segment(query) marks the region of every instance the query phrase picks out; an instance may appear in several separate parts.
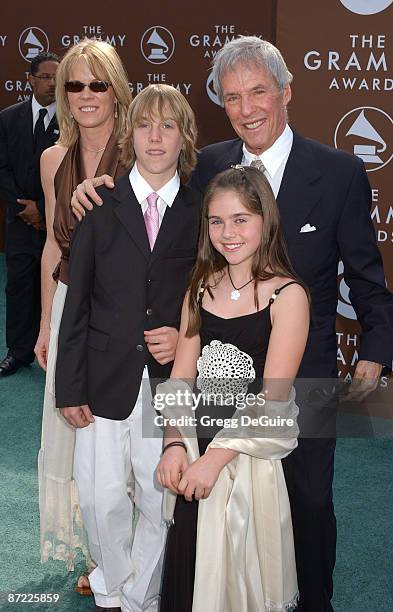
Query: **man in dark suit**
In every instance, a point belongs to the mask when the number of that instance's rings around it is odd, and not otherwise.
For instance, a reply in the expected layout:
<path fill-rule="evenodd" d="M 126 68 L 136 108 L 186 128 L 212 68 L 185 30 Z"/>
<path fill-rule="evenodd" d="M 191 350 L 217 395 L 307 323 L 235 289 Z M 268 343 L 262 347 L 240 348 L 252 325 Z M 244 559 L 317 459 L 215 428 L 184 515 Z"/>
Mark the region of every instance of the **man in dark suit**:
<path fill-rule="evenodd" d="M 301 136 L 288 127 L 286 107 L 291 98 L 290 82 L 292 78 L 278 49 L 257 37 L 240 37 L 224 46 L 215 58 L 213 68 L 214 85 L 238 138 L 206 147 L 201 152 L 190 184 L 202 192 L 215 174 L 235 164 L 258 165 L 266 175 L 276 196 L 291 261 L 296 272 L 309 287 L 311 295 L 312 320 L 308 342 L 298 377 L 314 380 L 317 394 L 319 385 L 337 377 L 335 321 L 337 302 L 337 267 L 339 260 L 343 261 L 345 279 L 350 288 L 350 297 L 362 327 L 362 341 L 351 394 L 353 398 L 367 394 L 375 387 L 383 366 L 391 367 L 393 352 L 393 297 L 386 287 L 381 257 L 378 250 L 370 216 L 371 192 L 363 163 L 360 159 Z M 330 600 L 333 593 L 332 577 L 335 561 L 336 528 L 332 490 L 335 438 L 327 438 L 309 421 L 312 404 L 298 392 L 301 434 L 308 436 L 299 439 L 299 446 L 283 463 L 291 504 L 300 595 L 299 609 L 303 612 L 323 612 L 333 610 Z M 334 412 L 334 404 L 328 402 L 322 412 L 329 422 L 329 409 Z"/>
<path fill-rule="evenodd" d="M 0 197 L 7 202 L 6 255 L 7 273 L 6 296 L 6 339 L 8 354 L 0 363 L 0 376 L 13 375 L 21 366 L 30 364 L 34 359 L 34 348 L 39 330 L 41 310 L 40 285 L 40 260 L 46 236 L 45 229 L 45 208 L 40 176 L 40 157 L 43 150 L 53 145 L 59 135 L 55 112 L 55 75 L 60 60 L 54 53 L 41 53 L 32 60 L 30 67 L 29 81 L 33 91 L 31 100 L 19 103 L 3 110 L 0 114 Z"/>
<path fill-rule="evenodd" d="M 297 397 L 300 408 L 301 437 L 297 448 L 283 463 L 292 511 L 300 598 L 299 612 L 330 612 L 333 589 L 332 576 L 335 562 L 336 532 L 332 490 L 335 442 L 334 435 L 335 410 L 333 401 L 324 402 L 326 391 L 334 387 L 337 374 L 335 321 L 337 302 L 337 268 L 340 258 L 344 264 L 346 281 L 350 288 L 350 296 L 362 328 L 362 342 L 350 395 L 354 398 L 363 397 L 375 388 L 383 366 L 391 367 L 393 348 L 393 297 L 386 288 L 383 268 L 370 215 L 371 193 L 363 162 L 358 158 L 302 137 L 288 126 L 286 108 L 291 98 L 291 75 L 278 49 L 271 44 L 256 37 L 249 36 L 236 39 L 226 44 L 215 57 L 213 68 L 214 85 L 238 138 L 208 146 L 201 150 L 190 184 L 203 194 L 210 179 L 233 164 L 255 165 L 265 172 L 276 197 L 290 257 L 295 270 L 309 287 L 312 301 L 312 322 L 308 342 L 299 373 L 303 381 L 311 381 L 311 390 L 302 381 Z M 79 186 L 72 199 L 75 214 L 83 214 L 83 207 L 91 208 L 86 193 L 97 203 L 93 187 L 105 183 L 109 185 L 109 177 L 100 177 Z M 314 407 L 320 419 L 314 422 Z"/>
<path fill-rule="evenodd" d="M 166 532 L 162 519 L 162 492 L 156 483 L 154 474 L 162 451 L 162 438 L 148 436 L 154 416 L 149 379 L 153 393 L 156 382 L 169 377 L 176 347 L 182 303 L 195 259 L 199 230 L 200 194 L 182 185 L 178 173 L 189 174 L 196 161 L 195 147 L 196 131 L 194 115 L 184 97 L 171 86 L 154 85 L 144 90 L 134 99 L 129 113 L 130 125 L 123 151 L 125 166 L 133 164 L 131 172 L 117 182 L 113 191 L 106 188 L 99 191 L 105 205 L 93 209 L 74 231 L 71 248 L 70 282 L 61 323 L 56 374 L 56 400 L 65 418 L 77 429 L 73 472 L 79 489 L 82 513 L 89 540 L 90 553 L 98 567 L 88 576 L 98 609 L 113 609 L 136 612 L 157 611 L 163 550 Z M 130 474 L 134 475 L 135 486 L 134 503 L 140 514 L 133 535 L 132 530 L 133 505 L 126 491 Z"/>

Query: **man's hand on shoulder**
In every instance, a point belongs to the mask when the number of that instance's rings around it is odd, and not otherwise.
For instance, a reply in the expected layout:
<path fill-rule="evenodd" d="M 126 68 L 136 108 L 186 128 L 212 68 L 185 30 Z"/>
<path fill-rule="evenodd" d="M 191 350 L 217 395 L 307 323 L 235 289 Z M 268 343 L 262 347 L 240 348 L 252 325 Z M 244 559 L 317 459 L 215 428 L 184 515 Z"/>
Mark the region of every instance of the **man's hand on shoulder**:
<path fill-rule="evenodd" d="M 80 222 L 85 215 L 87 210 L 92 210 L 94 204 L 99 206 L 103 203 L 101 198 L 97 195 L 96 188 L 103 185 L 104 185 L 108 188 L 114 188 L 114 183 L 113 178 L 106 174 L 102 175 L 103 176 L 87 179 L 85 179 L 82 183 L 78 185 L 73 194 L 71 202 L 72 211 Z"/>
<path fill-rule="evenodd" d="M 364 360 L 360 360 L 357 364 L 352 382 L 349 389 L 349 393 L 344 397 L 345 401 L 361 401 L 367 397 L 370 393 L 376 389 L 382 370 L 383 365 L 373 362 Z"/>
<path fill-rule="evenodd" d="M 95 420 L 93 415 L 88 405 L 86 404 L 81 406 L 61 408 L 60 412 L 62 415 L 70 425 L 76 428 L 82 428 L 86 427 Z"/>

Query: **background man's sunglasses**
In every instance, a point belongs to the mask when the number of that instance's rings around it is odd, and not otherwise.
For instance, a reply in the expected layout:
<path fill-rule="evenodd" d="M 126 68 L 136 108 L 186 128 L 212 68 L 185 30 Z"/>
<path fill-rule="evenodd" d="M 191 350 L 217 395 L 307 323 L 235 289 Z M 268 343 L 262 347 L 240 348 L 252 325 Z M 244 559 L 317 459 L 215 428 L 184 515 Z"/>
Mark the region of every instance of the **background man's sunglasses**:
<path fill-rule="evenodd" d="M 67 81 L 65 84 L 65 91 L 72 93 L 78 93 L 82 91 L 85 87 L 89 87 L 92 92 L 97 93 L 102 93 L 107 91 L 110 86 L 110 83 L 103 81 L 99 80 L 95 80 L 87 84 L 79 81 Z"/>

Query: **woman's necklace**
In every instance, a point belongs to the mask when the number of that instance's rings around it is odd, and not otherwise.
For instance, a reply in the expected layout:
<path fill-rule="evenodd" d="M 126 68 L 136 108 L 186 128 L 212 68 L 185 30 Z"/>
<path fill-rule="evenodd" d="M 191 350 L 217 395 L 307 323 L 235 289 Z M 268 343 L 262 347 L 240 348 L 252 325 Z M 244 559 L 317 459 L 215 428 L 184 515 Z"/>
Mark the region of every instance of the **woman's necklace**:
<path fill-rule="evenodd" d="M 105 150 L 106 146 L 106 144 L 104 147 L 97 149 L 91 149 L 83 145 L 82 144 L 82 149 L 86 150 L 86 151 L 95 153 L 99 153 Z"/>
<path fill-rule="evenodd" d="M 230 274 L 229 267 L 228 265 L 228 275 L 230 280 L 231 286 L 232 284 L 233 289 L 231 292 L 230 299 L 236 301 L 240 298 L 240 291 L 249 284 L 255 280 L 254 278 L 253 278 L 244 284 L 240 287 L 236 287 L 233 282 Z"/>

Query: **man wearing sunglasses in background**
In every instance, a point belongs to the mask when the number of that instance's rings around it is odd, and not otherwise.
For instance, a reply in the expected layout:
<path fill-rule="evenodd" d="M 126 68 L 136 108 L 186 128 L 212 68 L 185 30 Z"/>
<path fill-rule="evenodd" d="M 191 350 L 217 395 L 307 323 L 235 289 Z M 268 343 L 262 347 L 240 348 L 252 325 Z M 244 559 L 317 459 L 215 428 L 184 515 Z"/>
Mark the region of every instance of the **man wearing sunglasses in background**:
<path fill-rule="evenodd" d="M 34 360 L 34 348 L 39 330 L 41 309 L 40 286 L 40 261 L 46 236 L 45 227 L 45 209 L 43 192 L 41 186 L 39 161 L 43 150 L 53 145 L 58 138 L 59 132 L 56 119 L 55 86 L 55 75 L 60 61 L 57 55 L 47 52 L 39 53 L 32 61 L 28 78 L 33 92 L 31 99 L 9 107 L 0 112 L 0 197 L 7 202 L 6 251 L 7 278 L 6 291 L 6 340 L 8 351 L 6 356 L 0 363 L 0 377 L 14 374 L 21 366 L 28 365 Z"/>

